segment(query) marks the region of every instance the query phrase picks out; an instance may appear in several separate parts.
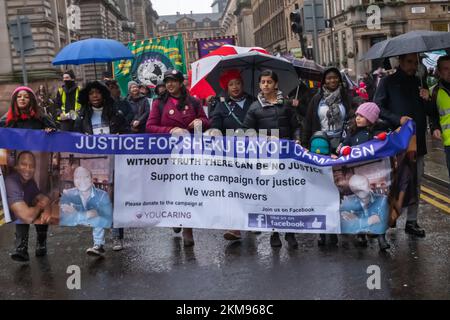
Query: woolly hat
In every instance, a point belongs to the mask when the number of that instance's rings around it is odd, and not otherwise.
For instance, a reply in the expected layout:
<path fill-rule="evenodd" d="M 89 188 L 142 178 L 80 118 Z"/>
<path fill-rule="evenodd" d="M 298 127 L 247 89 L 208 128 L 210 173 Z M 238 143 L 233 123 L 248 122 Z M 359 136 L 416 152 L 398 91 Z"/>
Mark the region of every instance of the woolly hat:
<path fill-rule="evenodd" d="M 132 86 L 135 85 L 139 87 L 139 84 L 135 81 L 129 81 L 128 84 L 128 92 L 129 92 Z"/>
<path fill-rule="evenodd" d="M 370 123 L 374 124 L 378 120 L 380 112 L 380 110 L 376 103 L 371 102 L 367 102 L 360 105 L 357 110 L 356 113 L 366 118 Z"/>
<path fill-rule="evenodd" d="M 222 89 L 226 90 L 228 89 L 228 85 L 231 80 L 239 79 L 242 83 L 242 78 L 240 72 L 237 70 L 228 70 L 224 72 L 223 72 L 221 76 L 220 77 L 220 85 Z"/>
<path fill-rule="evenodd" d="M 331 151 L 330 143 L 328 138 L 326 134 L 321 131 L 317 131 L 312 137 L 310 141 L 310 146 L 311 152 L 323 155 L 330 155 Z"/>

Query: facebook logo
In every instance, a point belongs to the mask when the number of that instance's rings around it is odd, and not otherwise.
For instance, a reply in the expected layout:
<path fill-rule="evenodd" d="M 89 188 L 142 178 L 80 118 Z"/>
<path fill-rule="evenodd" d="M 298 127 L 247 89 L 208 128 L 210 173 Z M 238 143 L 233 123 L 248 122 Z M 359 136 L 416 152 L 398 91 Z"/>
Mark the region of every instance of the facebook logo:
<path fill-rule="evenodd" d="M 253 228 L 266 228 L 267 226 L 267 222 L 266 215 L 262 214 L 249 214 L 248 223 L 248 227 Z"/>

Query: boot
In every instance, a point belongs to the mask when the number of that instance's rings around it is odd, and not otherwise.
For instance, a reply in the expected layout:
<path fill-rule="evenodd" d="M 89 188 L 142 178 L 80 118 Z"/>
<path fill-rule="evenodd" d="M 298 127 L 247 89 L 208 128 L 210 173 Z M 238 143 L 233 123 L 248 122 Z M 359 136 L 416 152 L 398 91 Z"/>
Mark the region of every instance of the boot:
<path fill-rule="evenodd" d="M 338 243 L 338 238 L 337 234 L 330 234 L 329 238 L 329 242 L 331 246 L 332 245 L 336 246 Z"/>
<path fill-rule="evenodd" d="M 425 230 L 420 227 L 417 223 L 417 221 L 408 221 L 406 224 L 405 228 L 405 232 L 412 235 L 423 238 L 424 236 L 425 238 Z"/>
<path fill-rule="evenodd" d="M 367 247 L 368 244 L 367 239 L 365 234 L 358 234 L 357 237 L 357 245 L 360 247 Z"/>
<path fill-rule="evenodd" d="M 326 244 L 326 234 L 319 234 L 318 245 L 319 246 L 325 246 Z"/>
<path fill-rule="evenodd" d="M 42 257 L 46 255 L 47 253 L 47 246 L 46 242 L 47 238 L 47 234 L 46 230 L 45 232 L 39 231 L 41 232 L 37 232 L 37 241 L 35 253 L 36 257 Z"/>
<path fill-rule="evenodd" d="M 289 248 L 293 249 L 297 249 L 298 247 L 298 243 L 295 237 L 295 234 L 293 233 L 286 233 L 285 235 L 285 239 L 288 243 Z"/>
<path fill-rule="evenodd" d="M 270 243 L 271 247 L 281 247 L 282 245 L 282 243 L 280 239 L 279 234 L 278 232 L 273 232 L 270 238 Z"/>
<path fill-rule="evenodd" d="M 183 241 L 184 247 L 191 247 L 195 245 L 195 243 L 193 237 L 193 233 L 192 228 L 184 228 L 183 231 L 182 236 L 183 234 Z"/>
<path fill-rule="evenodd" d="M 385 234 L 380 234 L 382 235 L 378 235 L 378 240 L 380 251 L 384 251 L 383 252 L 390 248 L 390 244 L 386 241 Z"/>
<path fill-rule="evenodd" d="M 16 247 L 15 251 L 11 254 L 11 258 L 15 261 L 21 262 L 25 262 L 29 261 L 28 246 L 28 233 L 26 234 L 20 234 L 17 229 L 15 234 L 16 238 L 15 242 L 16 246 Z"/>

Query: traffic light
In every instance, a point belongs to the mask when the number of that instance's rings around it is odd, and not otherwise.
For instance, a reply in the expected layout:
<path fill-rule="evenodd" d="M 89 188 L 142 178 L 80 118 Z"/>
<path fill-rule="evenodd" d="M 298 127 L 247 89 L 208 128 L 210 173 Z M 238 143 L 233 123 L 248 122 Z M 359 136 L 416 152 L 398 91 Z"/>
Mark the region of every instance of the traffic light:
<path fill-rule="evenodd" d="M 302 18 L 300 10 L 296 10 L 290 13 L 291 29 L 293 33 L 300 34 L 303 32 L 303 27 Z"/>

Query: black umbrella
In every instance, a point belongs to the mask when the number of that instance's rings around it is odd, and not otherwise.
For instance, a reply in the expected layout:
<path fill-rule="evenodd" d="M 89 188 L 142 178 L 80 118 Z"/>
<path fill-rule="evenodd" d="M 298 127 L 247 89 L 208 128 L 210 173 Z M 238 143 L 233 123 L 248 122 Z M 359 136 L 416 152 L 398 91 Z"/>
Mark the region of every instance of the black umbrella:
<path fill-rule="evenodd" d="M 307 58 L 298 59 L 290 57 L 284 57 L 291 62 L 295 69 L 299 77 L 304 80 L 321 81 L 322 79 L 323 72 L 325 69 L 324 67 L 316 63 L 315 61 L 306 59 Z"/>
<path fill-rule="evenodd" d="M 361 60 L 368 60 L 393 57 L 406 54 L 426 52 L 450 48 L 450 33 L 446 32 L 419 30 L 417 31 L 412 31 L 378 43 L 371 47 L 366 53 Z"/>

